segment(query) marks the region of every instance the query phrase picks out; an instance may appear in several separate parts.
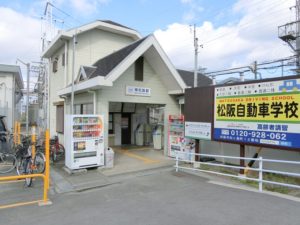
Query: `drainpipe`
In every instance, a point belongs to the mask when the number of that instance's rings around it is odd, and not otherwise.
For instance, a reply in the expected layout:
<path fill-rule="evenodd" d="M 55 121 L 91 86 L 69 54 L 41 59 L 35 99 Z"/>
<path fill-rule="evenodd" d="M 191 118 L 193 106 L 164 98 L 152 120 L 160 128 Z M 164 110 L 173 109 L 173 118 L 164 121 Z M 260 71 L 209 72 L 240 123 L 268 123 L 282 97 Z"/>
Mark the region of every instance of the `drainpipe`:
<path fill-rule="evenodd" d="M 93 113 L 96 114 L 96 106 L 97 100 L 96 91 L 89 91 L 87 92 L 93 94 Z"/>
<path fill-rule="evenodd" d="M 14 113 L 15 109 L 15 84 L 16 86 L 15 81 L 16 81 L 15 77 L 16 75 L 13 76 L 13 80 L 12 95 L 12 108 L 11 106 L 12 110 L 12 117 L 11 126 L 12 128 L 15 120 L 15 111 Z M 8 103 L 7 105 L 7 111 L 8 109 Z"/>
<path fill-rule="evenodd" d="M 47 121 L 46 119 L 47 123 L 47 126 L 46 126 L 48 130 L 50 127 L 50 116 L 49 118 L 50 112 L 50 87 L 51 89 L 50 82 L 50 67 L 52 62 L 52 58 L 50 57 L 48 61 L 49 61 L 48 69 L 47 84 L 48 88 L 47 93 Z"/>
<path fill-rule="evenodd" d="M 67 41 L 65 41 L 64 56 L 65 54 L 64 63 L 65 66 L 64 67 L 64 86 L 68 85 L 67 84 L 67 56 L 68 48 Z"/>

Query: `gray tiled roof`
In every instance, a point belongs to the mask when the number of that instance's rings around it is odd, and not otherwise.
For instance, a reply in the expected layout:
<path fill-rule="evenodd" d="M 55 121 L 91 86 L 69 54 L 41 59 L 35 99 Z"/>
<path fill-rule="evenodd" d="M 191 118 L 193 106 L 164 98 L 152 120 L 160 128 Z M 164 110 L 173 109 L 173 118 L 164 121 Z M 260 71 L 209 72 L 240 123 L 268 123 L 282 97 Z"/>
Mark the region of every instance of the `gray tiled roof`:
<path fill-rule="evenodd" d="M 92 65 L 97 68 L 95 69 L 97 70 L 86 70 L 86 67 L 84 67 L 86 73 L 88 78 L 93 78 L 97 76 L 105 76 L 107 75 L 120 63 L 135 49 L 148 37 L 145 37 L 111 54 L 103 58 L 102 58 Z"/>
<path fill-rule="evenodd" d="M 194 72 L 183 70 L 177 69 L 179 70 L 177 70 L 179 74 L 183 80 L 186 84 L 188 86 L 193 87 L 194 85 Z M 204 86 L 208 86 L 212 84 L 212 80 L 206 76 L 198 73 L 198 87 Z"/>

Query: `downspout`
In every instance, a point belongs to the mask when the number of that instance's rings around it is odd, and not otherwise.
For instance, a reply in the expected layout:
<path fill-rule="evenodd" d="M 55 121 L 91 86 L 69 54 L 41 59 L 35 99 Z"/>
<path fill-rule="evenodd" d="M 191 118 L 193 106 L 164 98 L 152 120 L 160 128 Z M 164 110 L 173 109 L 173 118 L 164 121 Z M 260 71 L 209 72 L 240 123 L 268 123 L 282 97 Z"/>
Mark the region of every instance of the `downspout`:
<path fill-rule="evenodd" d="M 92 93 L 93 95 L 93 113 L 95 116 L 96 112 L 96 106 L 97 100 L 96 91 L 88 91 L 88 93 Z"/>
<path fill-rule="evenodd" d="M 47 84 L 48 85 L 47 96 L 48 100 L 47 98 L 48 101 L 47 104 L 48 102 L 47 107 L 47 129 L 50 129 L 50 116 L 49 118 L 50 112 L 50 103 L 51 105 L 50 100 L 50 72 L 51 60 L 52 62 L 51 56 L 48 60 L 49 63 L 48 68 Z"/>
<path fill-rule="evenodd" d="M 68 46 L 67 41 L 65 41 L 64 56 L 65 54 L 64 61 L 64 66 L 65 64 L 64 69 L 64 86 L 67 86 L 67 58 Z"/>
<path fill-rule="evenodd" d="M 11 106 L 12 111 L 12 115 L 11 124 L 10 123 L 11 127 L 11 131 L 12 130 L 15 119 L 15 84 L 16 86 L 15 81 L 16 80 L 15 77 L 16 76 L 14 73 L 13 80 L 12 95 L 12 108 Z"/>

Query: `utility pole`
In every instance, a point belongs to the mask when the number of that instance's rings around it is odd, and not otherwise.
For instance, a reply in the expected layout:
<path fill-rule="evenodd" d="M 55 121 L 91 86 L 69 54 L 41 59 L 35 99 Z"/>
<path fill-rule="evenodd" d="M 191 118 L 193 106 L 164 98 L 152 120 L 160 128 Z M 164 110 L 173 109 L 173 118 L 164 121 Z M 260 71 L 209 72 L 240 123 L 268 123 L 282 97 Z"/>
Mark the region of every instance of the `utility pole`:
<path fill-rule="evenodd" d="M 28 113 L 29 109 L 29 92 L 30 76 L 30 63 L 26 63 L 19 59 L 17 59 L 16 64 L 19 61 L 20 62 L 25 65 L 26 65 L 27 69 L 27 94 L 26 109 L 26 135 L 28 135 L 29 129 L 29 117 Z"/>
<path fill-rule="evenodd" d="M 194 87 L 197 87 L 198 81 L 198 70 L 197 72 L 198 68 L 198 40 L 196 32 L 196 25 L 194 24 L 193 30 L 194 38 L 193 36 L 194 40 Z"/>

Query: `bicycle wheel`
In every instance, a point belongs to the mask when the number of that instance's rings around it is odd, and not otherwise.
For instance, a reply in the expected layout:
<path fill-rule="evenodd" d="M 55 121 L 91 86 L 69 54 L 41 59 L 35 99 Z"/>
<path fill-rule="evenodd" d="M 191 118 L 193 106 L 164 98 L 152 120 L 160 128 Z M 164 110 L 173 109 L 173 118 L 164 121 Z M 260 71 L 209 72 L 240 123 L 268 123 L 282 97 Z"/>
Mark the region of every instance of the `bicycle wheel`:
<path fill-rule="evenodd" d="M 34 159 L 34 165 L 35 171 L 33 172 L 38 173 L 44 173 L 45 169 L 45 164 L 46 160 L 44 154 L 41 152 L 37 152 Z"/>
<path fill-rule="evenodd" d="M 26 175 L 32 174 L 32 163 L 31 158 L 27 158 L 26 160 L 23 160 L 24 172 L 23 174 Z M 29 187 L 32 185 L 32 178 L 25 178 L 25 184 L 28 188 Z"/>
<path fill-rule="evenodd" d="M 7 153 L 0 153 L 0 174 L 3 174 L 11 172 L 16 166 L 16 158 L 13 154 Z"/>

